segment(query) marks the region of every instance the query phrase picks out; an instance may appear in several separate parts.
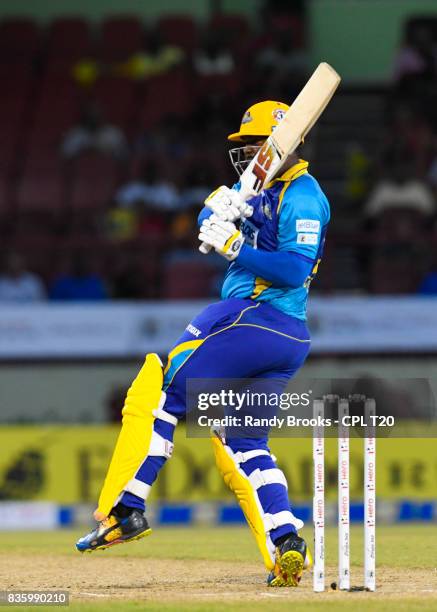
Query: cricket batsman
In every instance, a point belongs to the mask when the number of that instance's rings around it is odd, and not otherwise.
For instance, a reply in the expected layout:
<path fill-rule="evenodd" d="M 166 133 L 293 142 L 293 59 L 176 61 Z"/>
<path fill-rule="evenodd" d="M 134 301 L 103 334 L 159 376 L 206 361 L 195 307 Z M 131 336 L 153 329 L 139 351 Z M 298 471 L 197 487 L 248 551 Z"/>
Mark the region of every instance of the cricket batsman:
<path fill-rule="evenodd" d="M 165 370 L 156 354 L 148 354 L 142 368 L 128 391 L 122 413 L 122 427 L 94 516 L 99 523 L 96 529 L 79 540 L 76 545 L 80 552 L 89 552 L 144 537 L 151 532 L 144 513 L 146 500 L 160 470 L 172 454 L 174 429 L 186 412 L 186 378 L 263 378 L 289 380 L 304 363 L 310 348 L 310 337 L 306 323 L 306 307 L 310 284 L 316 273 L 322 256 L 326 231 L 330 217 L 329 204 L 317 181 L 308 173 L 308 163 L 293 153 L 279 176 L 246 203 L 239 195 L 239 182 L 232 189 L 222 185 L 208 197 L 199 216 L 199 239 L 230 262 L 223 284 L 221 301 L 210 305 L 191 321 L 169 354 Z M 235 494 L 253 533 L 269 574 L 267 582 L 271 586 L 297 586 L 304 570 L 312 564 L 305 541 L 297 534 L 303 523 L 293 513 L 289 502 L 286 479 L 270 453 L 267 436 L 228 439 L 214 436 L 212 440 L 217 466 L 226 483 Z M 244 114 L 239 130 L 227 138 L 238 147 L 230 149 L 231 161 L 240 175 L 289 108 L 286 104 L 274 101 L 263 101 L 253 105 Z"/>

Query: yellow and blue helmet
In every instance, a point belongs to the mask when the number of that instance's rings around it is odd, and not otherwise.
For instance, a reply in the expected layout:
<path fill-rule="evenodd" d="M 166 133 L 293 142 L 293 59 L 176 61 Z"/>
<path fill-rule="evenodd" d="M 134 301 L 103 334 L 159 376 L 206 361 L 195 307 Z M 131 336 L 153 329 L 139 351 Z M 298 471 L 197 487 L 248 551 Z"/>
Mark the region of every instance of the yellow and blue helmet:
<path fill-rule="evenodd" d="M 259 141 L 268 138 L 274 129 L 282 119 L 289 108 L 287 104 L 280 102 L 268 100 L 254 104 L 246 110 L 241 121 L 241 124 L 238 132 L 233 133 L 228 136 L 228 141 L 244 143 L 243 146 L 230 149 L 229 154 L 233 165 L 239 175 L 241 175 L 260 148 Z"/>
<path fill-rule="evenodd" d="M 287 104 L 280 102 L 268 100 L 269 101 L 258 102 L 247 109 L 243 116 L 239 131 L 229 135 L 227 140 L 235 142 L 243 142 L 246 140 L 252 140 L 257 137 L 267 138 L 278 124 L 290 107 Z"/>

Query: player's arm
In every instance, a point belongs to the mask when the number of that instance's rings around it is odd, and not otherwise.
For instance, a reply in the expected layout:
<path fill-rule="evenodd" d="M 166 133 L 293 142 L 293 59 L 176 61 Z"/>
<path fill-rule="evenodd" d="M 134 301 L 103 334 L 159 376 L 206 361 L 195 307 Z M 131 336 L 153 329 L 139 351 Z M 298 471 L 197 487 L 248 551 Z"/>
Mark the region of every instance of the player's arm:
<path fill-rule="evenodd" d="M 257 276 L 262 278 L 276 286 L 296 288 L 302 286 L 305 280 L 311 272 L 314 265 L 314 260 L 295 252 L 284 252 L 280 251 L 270 252 L 255 249 L 244 243 L 235 261 Z"/>
<path fill-rule="evenodd" d="M 294 288 L 302 286 L 314 266 L 314 260 L 300 253 L 280 251 L 270 252 L 254 249 L 248 245 L 244 244 L 244 237 L 234 223 L 223 221 L 214 214 L 205 219 L 200 228 L 199 239 L 213 248 L 220 254 L 230 261 L 236 261 L 254 274 L 277 286 Z"/>

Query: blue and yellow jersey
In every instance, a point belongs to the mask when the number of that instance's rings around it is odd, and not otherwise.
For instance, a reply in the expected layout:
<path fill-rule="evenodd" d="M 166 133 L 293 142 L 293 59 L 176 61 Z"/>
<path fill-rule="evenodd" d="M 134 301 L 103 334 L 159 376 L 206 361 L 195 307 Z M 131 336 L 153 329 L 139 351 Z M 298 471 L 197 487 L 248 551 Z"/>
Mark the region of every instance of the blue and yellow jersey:
<path fill-rule="evenodd" d="M 235 261 L 230 264 L 222 288 L 222 298 L 250 298 L 256 301 L 269 303 L 276 308 L 299 319 L 305 320 L 307 299 L 310 283 L 316 273 L 322 256 L 326 232 L 330 217 L 329 203 L 319 184 L 308 172 L 308 163 L 302 159 L 272 183 L 259 194 L 248 202 L 254 207 L 254 215 L 242 222 L 240 228 L 244 235 L 246 243 L 256 249 L 291 252 L 313 264 L 312 271 L 301 287 L 296 288 L 276 286 L 262 278 L 256 276 Z"/>

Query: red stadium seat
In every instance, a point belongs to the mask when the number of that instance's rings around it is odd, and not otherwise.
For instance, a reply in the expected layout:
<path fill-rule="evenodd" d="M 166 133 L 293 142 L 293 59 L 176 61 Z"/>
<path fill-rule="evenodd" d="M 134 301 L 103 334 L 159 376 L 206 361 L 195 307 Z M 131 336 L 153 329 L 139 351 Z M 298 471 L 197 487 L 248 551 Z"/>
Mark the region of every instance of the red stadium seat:
<path fill-rule="evenodd" d="M 48 34 L 48 56 L 64 60 L 73 60 L 89 56 L 92 51 L 92 42 L 88 24 L 84 19 L 77 17 L 69 17 L 55 20 L 51 23 Z"/>
<path fill-rule="evenodd" d="M 114 61 L 127 59 L 131 55 L 141 50 L 143 43 L 143 25 L 137 18 L 130 16 L 120 16 L 106 19 L 103 24 L 101 30 L 101 50 L 100 54 L 103 60 L 108 61 Z"/>
<path fill-rule="evenodd" d="M 15 58 L 4 58 L 8 61 L 0 61 L 0 79 L 28 81 L 33 78 L 33 66 L 27 57 L 19 57 Z"/>
<path fill-rule="evenodd" d="M 27 142 L 26 152 L 29 157 L 34 159 L 55 157 L 60 158 L 60 150 L 64 131 L 62 127 L 56 126 L 56 130 L 53 126 L 46 130 L 44 125 L 38 125 L 29 135 Z"/>
<path fill-rule="evenodd" d="M 5 20 L 0 23 L 0 57 L 12 61 L 22 58 L 33 58 L 37 53 L 39 49 L 40 40 L 38 28 L 32 20 L 23 18 L 23 19 L 18 18 L 16 19 L 9 19 Z"/>
<path fill-rule="evenodd" d="M 63 76 L 58 78 L 45 78 L 42 87 L 40 97 L 36 105 L 34 120 L 34 125 L 31 138 L 33 141 L 37 139 L 36 134 L 39 134 L 40 141 L 49 140 L 53 140 L 54 135 L 59 139 L 63 133 L 76 124 L 78 120 L 80 108 L 82 101 L 78 89 L 72 80 L 68 77 Z"/>
<path fill-rule="evenodd" d="M 28 212 L 35 211 L 51 211 L 55 212 L 63 209 L 65 202 L 64 186 L 62 177 L 56 174 L 48 176 L 43 175 L 39 172 L 27 174 L 22 178 L 18 186 L 17 195 L 17 201 L 19 210 Z"/>
<path fill-rule="evenodd" d="M 80 156 L 74 163 L 73 177 L 71 196 L 71 206 L 73 210 L 90 209 L 98 209 L 106 207 L 112 199 L 116 186 L 119 182 L 121 170 L 120 165 L 117 161 L 110 157 L 93 153 L 88 153 Z"/>
<path fill-rule="evenodd" d="M 6 176 L 10 174 L 17 162 L 19 150 L 23 138 L 23 134 L 19 124 L 15 123 L 8 125 L 0 125 L 0 140 L 1 144 L 0 151 L 0 174 Z"/>
<path fill-rule="evenodd" d="M 116 77 L 102 77 L 96 83 L 93 90 L 93 97 L 97 102 L 103 113 L 104 118 L 110 123 L 124 127 L 132 121 L 135 108 L 134 103 L 134 84 L 126 78 Z"/>
<path fill-rule="evenodd" d="M 0 175 L 0 215 L 3 215 L 9 212 L 11 207 L 11 188 L 10 181 L 4 176 Z"/>
<path fill-rule="evenodd" d="M 61 73 L 47 73 L 41 84 L 40 103 L 46 101 L 53 104 L 57 99 L 57 104 L 69 104 L 72 100 L 76 102 L 82 99 L 82 93 L 80 89 L 69 73 L 64 71 Z"/>
<path fill-rule="evenodd" d="M 15 120 L 22 122 L 24 113 L 31 110 L 31 101 L 32 88 L 34 81 L 29 70 L 20 65 L 12 64 L 0 65 L 0 81 L 2 84 L 2 93 L 0 97 L 0 123 L 4 116 L 7 124 Z"/>
<path fill-rule="evenodd" d="M 167 265 L 164 271 L 163 286 L 163 298 L 168 299 L 194 299 L 207 297 L 211 294 L 213 278 L 215 270 L 207 263 L 196 261 L 181 261 L 171 263 Z"/>
<path fill-rule="evenodd" d="M 249 32 L 249 25 L 247 20 L 243 15 L 233 14 L 221 14 L 221 13 L 213 16 L 210 20 L 207 29 L 213 33 L 219 31 L 221 36 L 228 46 L 235 50 L 239 49 L 246 43 Z"/>
<path fill-rule="evenodd" d="M 198 45 L 198 35 L 195 23 L 191 16 L 187 15 L 172 15 L 174 16 L 162 17 L 158 22 L 157 29 L 163 41 L 168 44 L 183 48 L 185 50 L 189 53 Z"/>
<path fill-rule="evenodd" d="M 97 153 L 89 152 L 81 155 L 74 161 L 74 174 L 76 178 L 95 178 L 96 180 L 105 179 L 110 181 L 119 179 L 121 170 L 120 163 L 112 157 Z"/>
<path fill-rule="evenodd" d="M 213 15 L 209 22 L 208 27 L 214 30 L 219 30 L 225 32 L 230 32 L 234 38 L 247 36 L 250 30 L 248 21 L 244 15 L 227 13 L 218 13 Z"/>
<path fill-rule="evenodd" d="M 226 94 L 231 97 L 237 95 L 241 86 L 241 81 L 236 70 L 234 72 L 228 75 L 199 75 L 196 80 L 196 87 L 198 96 L 206 95 L 209 96 L 213 94 L 220 95 Z"/>
<path fill-rule="evenodd" d="M 58 150 L 48 150 L 43 148 L 41 149 L 28 150 L 28 154 L 24 164 L 24 175 L 39 175 L 48 179 L 54 177 L 56 181 L 58 177 L 63 175 L 65 171 L 65 163 L 59 155 Z"/>
<path fill-rule="evenodd" d="M 195 90 L 191 85 L 190 79 L 183 70 L 176 70 L 166 74 L 154 77 L 148 81 L 146 93 L 140 107 L 140 113 L 139 122 L 142 127 L 146 127 L 156 125 L 165 115 L 185 116 L 190 113 L 195 103 Z"/>
<path fill-rule="evenodd" d="M 17 98 L 13 99 L 3 98 L 5 99 L 0 100 L 0 125 L 7 128 L 18 123 L 21 124 L 23 120 L 26 109 L 26 101 L 22 98 L 18 96 Z"/>
<path fill-rule="evenodd" d="M 403 253 L 392 254 L 388 256 L 385 254 L 378 254 L 373 256 L 370 262 L 369 275 L 369 288 L 372 293 L 381 295 L 388 294 L 410 294 L 415 292 L 419 283 L 417 262 L 406 249 Z"/>
<path fill-rule="evenodd" d="M 106 208 L 111 201 L 115 190 L 115 181 L 110 176 L 106 181 L 101 178 L 97 179 L 93 179 L 90 177 L 81 177 L 74 180 L 72 186 L 70 200 L 70 204 L 73 211 L 77 211 L 90 209 L 98 210 Z"/>
<path fill-rule="evenodd" d="M 34 131 L 46 132 L 50 134 L 57 133 L 61 131 L 65 131 L 76 125 L 79 120 L 80 110 L 79 105 L 73 100 L 63 100 L 58 106 L 54 105 L 50 113 L 51 108 L 50 101 L 47 99 L 41 101 L 35 112 L 34 119 Z"/>

